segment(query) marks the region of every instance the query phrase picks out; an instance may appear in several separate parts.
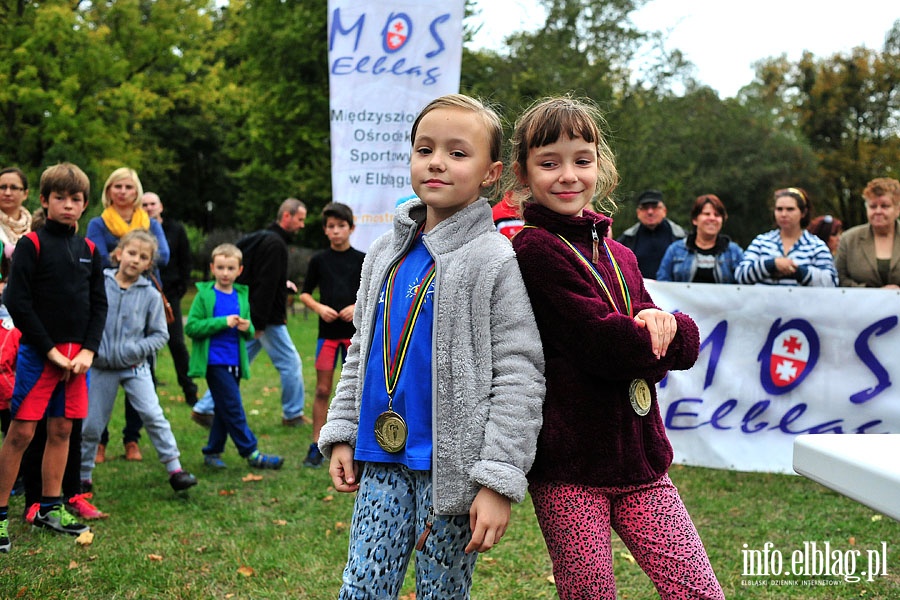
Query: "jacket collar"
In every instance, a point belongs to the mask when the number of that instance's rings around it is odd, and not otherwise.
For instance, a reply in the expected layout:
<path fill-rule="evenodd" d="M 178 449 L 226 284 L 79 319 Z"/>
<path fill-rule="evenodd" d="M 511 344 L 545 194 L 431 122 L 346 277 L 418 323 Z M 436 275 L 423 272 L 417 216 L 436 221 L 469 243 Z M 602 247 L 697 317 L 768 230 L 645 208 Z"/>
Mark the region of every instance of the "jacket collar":
<path fill-rule="evenodd" d="M 433 255 L 446 254 L 459 248 L 477 236 L 494 230 L 491 208 L 486 199 L 480 198 L 437 225 L 426 236 L 426 246 Z M 420 225 L 424 223 L 426 215 L 426 207 L 418 198 L 406 202 L 397 207 L 393 225 L 394 229 L 394 251 L 399 252 L 410 245 Z"/>
<path fill-rule="evenodd" d="M 601 238 L 605 237 L 612 222 L 610 218 L 592 211 L 585 209 L 582 216 L 568 216 L 562 215 L 534 202 L 530 202 L 525 206 L 524 217 L 527 224 L 543 228 L 553 233 L 561 235 L 570 241 L 579 240 L 591 240 L 591 228 L 594 227 Z"/>

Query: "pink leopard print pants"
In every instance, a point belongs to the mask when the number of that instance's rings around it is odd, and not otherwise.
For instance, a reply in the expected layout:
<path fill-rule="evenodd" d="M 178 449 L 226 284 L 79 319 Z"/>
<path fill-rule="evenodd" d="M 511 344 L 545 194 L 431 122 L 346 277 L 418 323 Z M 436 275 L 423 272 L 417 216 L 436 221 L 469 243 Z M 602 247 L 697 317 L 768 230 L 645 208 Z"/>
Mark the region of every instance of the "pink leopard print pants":
<path fill-rule="evenodd" d="M 561 600 L 588 599 L 616 599 L 616 593 L 611 546 L 610 527 L 616 531 L 643 570 L 650 577 L 662 599 L 680 600 L 695 599 L 721 600 L 724 596 L 699 536 L 670 477 L 666 475 L 653 483 L 623 487 L 592 487 L 564 484 L 532 484 L 530 490 L 537 517 L 551 557 L 558 594 Z"/>

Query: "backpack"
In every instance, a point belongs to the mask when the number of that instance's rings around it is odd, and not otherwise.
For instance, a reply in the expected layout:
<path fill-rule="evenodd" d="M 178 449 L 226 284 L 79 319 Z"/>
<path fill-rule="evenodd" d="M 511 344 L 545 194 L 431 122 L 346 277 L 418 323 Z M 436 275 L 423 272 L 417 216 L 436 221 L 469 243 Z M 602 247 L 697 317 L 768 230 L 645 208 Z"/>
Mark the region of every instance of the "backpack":
<path fill-rule="evenodd" d="M 37 258 L 39 259 L 40 255 L 40 241 L 36 231 L 32 231 L 27 233 L 22 237 L 27 237 L 33 244 L 35 248 Z M 93 256 L 96 247 L 93 241 L 87 238 L 83 238 L 89 249 L 92 256 Z"/>

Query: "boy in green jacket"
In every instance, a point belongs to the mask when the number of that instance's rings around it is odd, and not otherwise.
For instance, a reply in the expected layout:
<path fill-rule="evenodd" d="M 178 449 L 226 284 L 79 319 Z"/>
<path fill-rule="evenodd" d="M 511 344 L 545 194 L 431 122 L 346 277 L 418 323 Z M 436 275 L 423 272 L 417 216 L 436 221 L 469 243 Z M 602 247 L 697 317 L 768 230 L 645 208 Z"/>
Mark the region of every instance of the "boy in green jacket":
<path fill-rule="evenodd" d="M 234 283 L 242 270 L 242 253 L 234 244 L 221 244 L 212 250 L 210 268 L 214 281 L 196 283 L 198 291 L 192 304 L 185 327 L 185 333 L 193 340 L 189 372 L 189 377 L 205 377 L 214 402 L 214 416 L 207 445 L 202 449 L 206 466 L 218 469 L 227 468 L 221 458 L 228 436 L 232 439 L 241 457 L 246 458 L 251 467 L 267 469 L 280 469 L 284 461 L 283 457 L 259 453 L 257 439 L 248 425 L 240 393 L 239 383 L 241 378 L 249 379 L 249 364 L 245 341 L 254 337 L 255 331 L 250 319 L 249 294 L 247 286 Z"/>

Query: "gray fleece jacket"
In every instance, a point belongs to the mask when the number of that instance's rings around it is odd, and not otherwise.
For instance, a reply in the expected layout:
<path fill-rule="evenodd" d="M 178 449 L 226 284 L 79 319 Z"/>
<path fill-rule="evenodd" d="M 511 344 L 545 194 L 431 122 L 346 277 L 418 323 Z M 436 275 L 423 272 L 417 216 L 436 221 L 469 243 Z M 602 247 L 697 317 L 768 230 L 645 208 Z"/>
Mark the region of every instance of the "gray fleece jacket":
<path fill-rule="evenodd" d="M 148 279 L 142 276 L 126 290 L 122 290 L 115 278 L 117 268 L 104 269 L 104 279 L 108 304 L 106 323 L 100 345 L 92 366 L 97 368 L 113 370 L 122 369 L 138 365 L 152 356 L 167 343 L 169 336 L 160 293 Z"/>
<path fill-rule="evenodd" d="M 437 514 L 466 514 L 480 487 L 487 487 L 519 503 L 527 490 L 526 474 L 532 464 L 542 417 L 544 360 L 539 334 L 515 256 L 508 240 L 494 230 L 490 205 L 482 198 L 436 226 L 426 235 L 425 244 L 435 261 L 432 385 L 433 454 L 432 467 L 434 509 Z M 365 373 L 380 295 L 389 267 L 408 251 L 425 216 L 425 206 L 417 199 L 398 206 L 392 230 L 377 238 L 366 254 L 354 317 L 356 331 L 318 443 L 323 454 L 330 458 L 333 444 L 344 442 L 355 445 Z"/>

